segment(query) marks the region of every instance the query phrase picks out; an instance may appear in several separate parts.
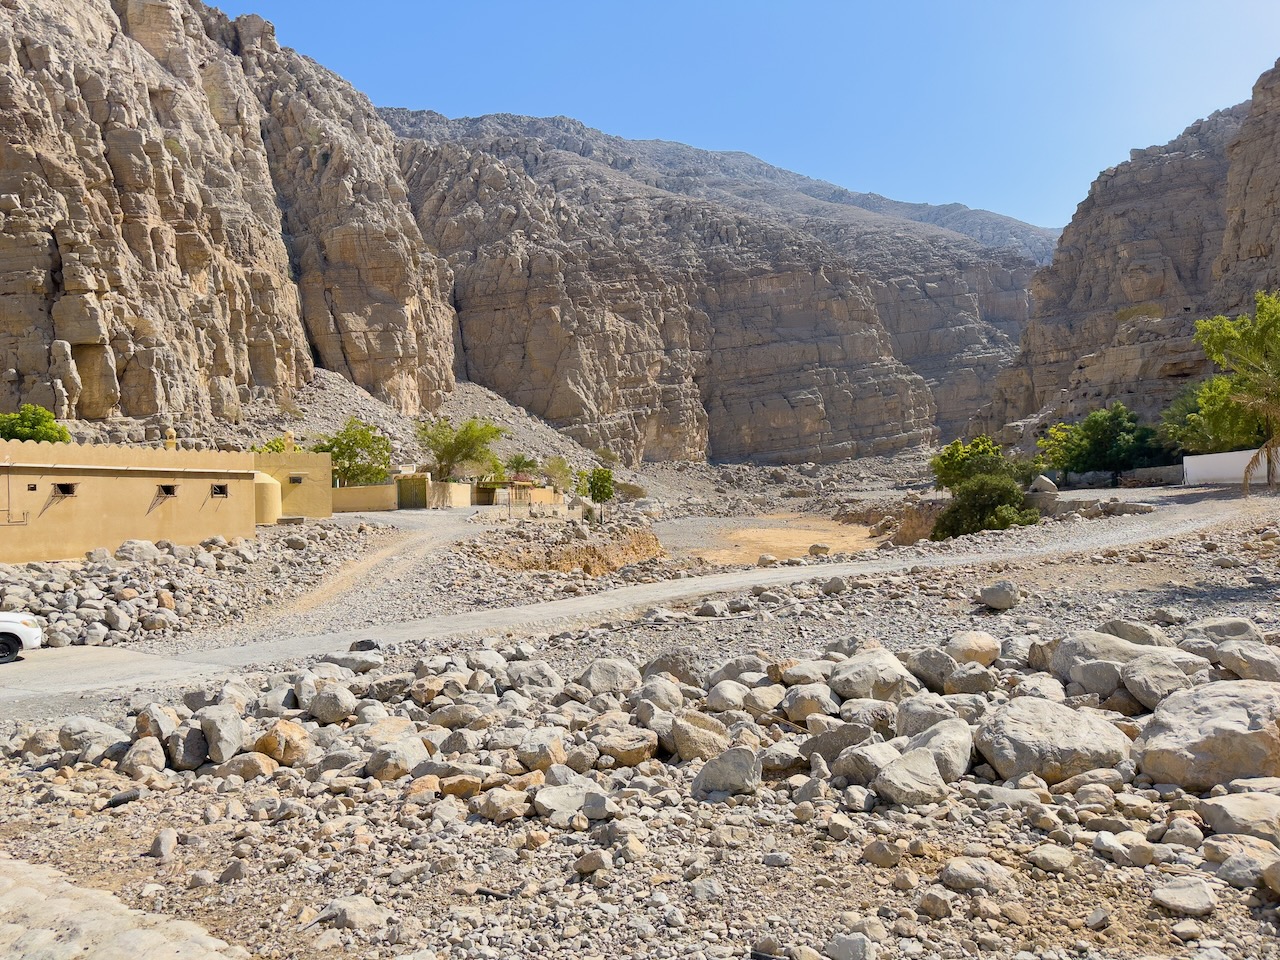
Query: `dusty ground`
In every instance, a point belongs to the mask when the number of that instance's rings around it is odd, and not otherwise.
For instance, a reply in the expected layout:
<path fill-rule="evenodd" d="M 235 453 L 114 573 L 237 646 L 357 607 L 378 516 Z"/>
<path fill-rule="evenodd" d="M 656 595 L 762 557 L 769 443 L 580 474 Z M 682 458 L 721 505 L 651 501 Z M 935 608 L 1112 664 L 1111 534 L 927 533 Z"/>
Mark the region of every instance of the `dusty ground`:
<path fill-rule="evenodd" d="M 698 557 L 711 564 L 754 564 L 761 554 L 772 554 L 780 560 L 808 555 L 811 544 L 826 543 L 832 553 L 856 553 L 875 548 L 877 542 L 864 527 L 840 523 L 813 514 L 792 512 L 763 514 L 755 517 L 731 518 L 692 517 L 657 523 L 655 530 L 663 544 L 673 555 Z"/>

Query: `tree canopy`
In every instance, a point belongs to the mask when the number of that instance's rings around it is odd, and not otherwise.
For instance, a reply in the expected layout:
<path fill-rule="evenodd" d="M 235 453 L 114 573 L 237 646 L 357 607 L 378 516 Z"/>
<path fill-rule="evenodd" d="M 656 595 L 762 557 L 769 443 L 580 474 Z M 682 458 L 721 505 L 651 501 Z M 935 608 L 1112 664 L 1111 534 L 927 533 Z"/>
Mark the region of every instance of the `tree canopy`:
<path fill-rule="evenodd" d="M 1252 449 L 1261 445 L 1265 438 L 1263 421 L 1251 410 L 1236 402 L 1232 397 L 1237 388 L 1231 375 L 1218 375 L 1184 389 L 1163 413 L 1157 431 L 1162 441 L 1167 445 L 1189 454 L 1207 454 Z"/>
<path fill-rule="evenodd" d="M 1231 402 L 1253 414 L 1262 424 L 1262 439 L 1258 452 L 1246 467 L 1243 479 L 1246 492 L 1251 478 L 1261 464 L 1266 462 L 1268 485 L 1274 488 L 1276 481 L 1275 458 L 1280 445 L 1280 295 L 1259 291 L 1255 296 L 1255 313 L 1231 318 L 1221 315 L 1197 321 L 1195 337 L 1210 360 L 1227 372 L 1230 384 L 1228 395 Z"/>
<path fill-rule="evenodd" d="M 54 414 L 45 408 L 32 404 L 23 404 L 16 413 L 0 414 L 0 440 L 28 440 L 40 442 L 70 442 L 71 438 L 69 431 L 63 426 L 57 423 Z"/>
<path fill-rule="evenodd" d="M 432 476 L 439 480 L 451 480 L 460 468 L 468 464 L 480 466 L 491 472 L 495 457 L 491 448 L 492 444 L 508 431 L 486 420 L 471 417 L 456 428 L 445 419 L 419 424 L 417 431 L 419 441 L 432 458 Z"/>
<path fill-rule="evenodd" d="M 1125 470 L 1168 463 L 1171 459 L 1152 427 L 1139 423 L 1137 416 L 1117 400 L 1109 407 L 1091 412 L 1079 423 L 1071 425 L 1061 423 L 1054 425 L 1038 444 L 1050 464 L 1060 470 L 1079 473 L 1097 471 L 1117 474 Z"/>
<path fill-rule="evenodd" d="M 340 431 L 330 436 L 324 437 L 311 448 L 316 452 L 326 452 L 331 455 L 334 479 L 342 486 L 372 485 L 385 483 L 390 474 L 391 442 L 372 425 L 352 416 Z"/>

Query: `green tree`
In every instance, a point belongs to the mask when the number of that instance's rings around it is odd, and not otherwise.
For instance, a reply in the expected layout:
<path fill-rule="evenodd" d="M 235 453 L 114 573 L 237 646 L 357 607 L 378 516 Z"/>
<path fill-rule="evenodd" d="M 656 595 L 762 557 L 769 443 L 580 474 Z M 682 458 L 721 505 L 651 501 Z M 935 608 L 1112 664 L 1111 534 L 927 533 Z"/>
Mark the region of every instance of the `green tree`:
<path fill-rule="evenodd" d="M 1253 475 L 1262 463 L 1266 463 L 1268 487 L 1276 487 L 1276 454 L 1280 446 L 1280 295 L 1259 291 L 1255 296 L 1255 311 L 1253 316 L 1246 315 L 1230 318 L 1221 315 L 1197 321 L 1195 338 L 1205 351 L 1208 358 L 1231 375 L 1230 400 L 1261 420 L 1263 438 L 1257 453 L 1246 466 L 1242 480 L 1246 494 Z"/>
<path fill-rule="evenodd" d="M 1115 476 L 1125 470 L 1168 463 L 1173 459 L 1160 442 L 1154 429 L 1138 422 L 1137 416 L 1117 400 L 1110 407 L 1092 412 L 1076 425 L 1057 424 L 1050 429 L 1049 438 L 1041 444 L 1053 466 L 1066 471 L 1081 473 L 1095 471 L 1108 472 Z"/>
<path fill-rule="evenodd" d="M 252 447 L 252 451 L 260 453 L 283 453 L 287 451 L 288 447 L 288 443 L 285 436 L 281 435 L 265 441 L 260 445 Z"/>
<path fill-rule="evenodd" d="M 433 459 L 432 476 L 441 481 L 453 479 L 457 470 L 464 465 L 471 464 L 481 466 L 492 473 L 491 462 L 496 458 L 490 446 L 508 431 L 486 420 L 470 418 L 455 429 L 445 418 L 431 423 L 420 423 L 417 429 L 418 439 Z"/>
<path fill-rule="evenodd" d="M 573 482 L 573 476 L 570 466 L 565 458 L 561 456 L 555 456 L 548 459 L 542 466 L 542 475 L 557 491 L 566 492 L 571 489 Z"/>
<path fill-rule="evenodd" d="M 978 475 L 994 475 L 1010 477 L 1025 485 L 1043 468 L 1040 459 L 1033 460 L 1006 454 L 997 442 L 982 434 L 966 444 L 963 440 L 956 440 L 949 444 L 930 460 L 930 466 L 935 476 L 935 489 L 954 489 L 960 484 Z"/>
<path fill-rule="evenodd" d="M 511 455 L 505 462 L 505 467 L 508 472 L 512 474 L 532 474 L 539 470 L 539 462 L 534 458 L 522 453 Z"/>
<path fill-rule="evenodd" d="M 602 506 L 613 499 L 615 495 L 613 473 L 611 469 L 603 467 L 598 467 L 591 470 L 587 477 L 587 493 L 590 499 L 596 504 Z"/>
<path fill-rule="evenodd" d="M 935 541 L 989 529 L 1006 529 L 1012 526 L 1034 524 L 1040 519 L 1037 509 L 1023 509 L 1024 493 L 1013 478 L 996 474 L 980 474 L 962 482 L 954 489 L 951 502 L 937 518 L 931 536 Z"/>
<path fill-rule="evenodd" d="M 1232 375 L 1218 375 L 1183 389 L 1162 414 L 1157 433 L 1168 447 L 1190 454 L 1207 454 L 1257 448 L 1265 441 L 1264 424 L 1253 411 L 1234 401 L 1232 397 L 1237 388 Z"/>
<path fill-rule="evenodd" d="M 26 440 L 55 443 L 71 441 L 70 432 L 63 426 L 57 423 L 54 414 L 45 408 L 32 404 L 22 404 L 18 412 L 10 414 L 0 414 L 0 440 Z"/>
<path fill-rule="evenodd" d="M 324 437 L 311 448 L 316 452 L 326 452 L 331 455 L 334 479 L 341 486 L 372 485 L 384 483 L 390 475 L 391 442 L 372 425 L 352 416 L 338 433 Z"/>

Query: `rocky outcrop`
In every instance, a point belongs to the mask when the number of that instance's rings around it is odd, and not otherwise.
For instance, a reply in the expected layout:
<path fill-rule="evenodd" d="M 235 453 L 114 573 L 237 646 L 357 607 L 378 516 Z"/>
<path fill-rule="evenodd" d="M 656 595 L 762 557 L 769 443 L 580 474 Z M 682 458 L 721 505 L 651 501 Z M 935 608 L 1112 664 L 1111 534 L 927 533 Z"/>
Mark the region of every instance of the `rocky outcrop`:
<path fill-rule="evenodd" d="M 1035 313 L 1024 334 L 1017 362 L 998 376 L 991 402 L 974 421 L 974 432 L 989 432 L 1042 411 L 1053 417 L 1071 419 L 1118 398 L 1144 415 L 1153 416 L 1191 379 L 1208 371 L 1207 361 L 1191 339 L 1195 318 L 1219 309 L 1213 274 L 1227 222 L 1228 146 L 1240 130 L 1250 107 L 1245 103 L 1195 123 L 1169 144 L 1132 152 L 1130 161 L 1102 172 L 1061 237 L 1052 265 L 1037 273 L 1032 286 Z"/>
<path fill-rule="evenodd" d="M 406 140 L 401 149 L 402 167 L 423 233 L 450 262 L 466 376 L 540 415 L 590 447 L 607 446 L 629 460 L 712 457 L 777 461 L 827 459 L 900 449 L 932 436 L 932 405 L 925 385 L 895 358 L 867 289 L 830 250 L 812 238 L 717 206 L 642 185 L 573 154 L 531 139 L 508 137 L 481 146 Z"/>
<path fill-rule="evenodd" d="M 540 119 L 503 115 L 451 121 L 433 112 L 384 109 L 382 114 L 402 136 L 441 147 L 458 146 L 519 167 L 540 187 L 553 189 L 560 203 L 556 216 L 572 220 L 573 230 L 592 228 L 591 245 L 610 247 L 611 256 L 628 260 L 638 245 L 646 262 L 661 263 L 663 280 L 685 289 L 681 274 L 691 256 L 709 263 L 730 256 L 728 265 L 758 272 L 779 259 L 823 263 L 825 273 L 858 274 L 870 287 L 871 303 L 896 357 L 925 379 L 933 394 L 936 422 L 945 437 L 957 434 L 986 396 L 983 386 L 1013 355 L 1028 309 L 1027 285 L 1035 265 L 1029 254 L 1043 255 L 1054 233 L 982 211 L 903 204 L 851 192 L 779 169 L 744 154 L 706 152 L 675 143 L 624 141 L 565 118 Z M 768 420 L 802 419 L 794 427 L 815 431 L 815 456 L 854 449 L 823 421 L 836 410 L 817 409 L 804 398 L 814 387 L 804 381 L 785 403 L 762 397 L 755 407 Z M 632 214 L 632 222 L 614 224 L 595 207 L 649 203 L 728 226 L 729 233 L 677 236 L 683 213 L 658 218 L 655 237 L 644 233 L 645 214 Z M 494 184 L 465 216 L 479 225 L 503 220 L 505 209 L 524 211 L 525 202 Z M 570 269 L 561 298 L 600 303 L 601 286 Z M 476 364 L 465 315 L 462 320 L 468 369 L 493 386 L 487 363 Z M 443 251 L 455 269 L 476 250 L 441 239 Z M 414 191 L 424 233 L 440 209 L 434 202 L 422 203 Z M 713 439 L 711 448 L 733 457 L 756 441 L 719 444 Z M 695 310 L 719 317 L 722 308 L 699 302 L 697 292 L 686 289 Z M 931 219 L 970 229 L 986 238 L 984 242 L 932 223 Z M 796 331 L 782 329 L 772 357 L 789 366 L 781 341 Z M 789 298 L 805 294 L 805 280 L 796 287 L 782 271 Z M 733 305 L 734 310 L 780 309 L 775 302 Z M 703 379 L 703 399 L 714 403 L 715 380 Z M 573 181 L 594 183 L 593 191 L 565 192 Z M 730 391 L 723 404 L 742 406 L 750 401 Z M 614 390 L 616 410 L 636 408 Z M 870 392 L 873 411 L 885 389 L 883 383 Z M 666 382 L 660 376 L 646 388 L 651 393 Z M 729 324 L 716 325 L 722 343 Z M 710 258 L 702 248 L 709 241 L 716 248 Z M 668 364 L 662 375 L 681 375 Z M 609 232 L 619 225 L 625 228 L 619 237 Z"/>
<path fill-rule="evenodd" d="M 339 79 L 275 44 L 270 26 L 255 16 L 231 22 L 194 0 L 12 0 L 0 8 L 0 293 L 0 409 L 35 401 L 68 418 L 238 419 L 240 404 L 256 394 L 282 399 L 312 376 L 313 356 L 409 412 L 436 401 L 452 383 L 452 338 L 447 271 L 427 250 L 413 221 L 391 151 L 392 137 L 366 100 Z"/>

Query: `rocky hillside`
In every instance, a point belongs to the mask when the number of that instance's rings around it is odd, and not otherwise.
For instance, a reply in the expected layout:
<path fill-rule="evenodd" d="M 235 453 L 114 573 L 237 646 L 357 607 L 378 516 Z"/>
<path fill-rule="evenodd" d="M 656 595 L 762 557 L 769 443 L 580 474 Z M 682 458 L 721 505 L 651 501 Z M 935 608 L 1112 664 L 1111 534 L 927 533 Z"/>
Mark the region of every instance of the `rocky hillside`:
<path fill-rule="evenodd" d="M 1260 77 L 1250 101 L 1200 120 L 1167 145 L 1134 151 L 1129 161 L 1101 173 L 1062 236 L 1052 265 L 1036 275 L 1032 289 L 1036 305 L 1017 362 L 998 377 L 991 404 L 974 419 L 973 432 L 1004 430 L 1005 439 L 1014 440 L 1052 418 L 1075 418 L 1116 398 L 1152 418 L 1187 384 L 1211 369 L 1192 337 L 1196 317 L 1249 310 L 1254 291 L 1280 285 L 1280 257 L 1275 253 L 1280 224 L 1275 212 L 1280 193 L 1280 68 Z"/>
<path fill-rule="evenodd" d="M 451 120 L 435 112 L 385 109 L 380 113 L 402 137 L 442 147 L 453 145 L 518 168 L 536 185 L 554 190 L 562 206 L 581 214 L 573 228 L 592 222 L 601 230 L 610 226 L 598 209 L 634 202 L 639 197 L 683 211 L 699 200 L 712 218 L 746 223 L 749 234 L 732 240 L 738 247 L 767 240 L 773 246 L 750 251 L 758 260 L 785 259 L 801 249 L 845 271 L 856 271 L 869 286 L 877 317 L 889 335 L 895 356 L 928 382 L 938 411 L 937 422 L 945 438 L 957 434 L 986 396 L 983 387 L 1001 366 L 1012 360 L 1029 308 L 1027 290 L 1035 264 L 1047 262 L 1056 233 L 994 214 L 957 205 L 944 207 L 899 203 L 871 194 L 858 194 L 772 166 L 746 154 L 705 151 L 666 141 L 632 141 L 608 135 L 566 118 L 540 119 L 507 115 Z M 471 211 L 495 237 L 503 233 L 501 209 L 521 201 L 497 192 Z M 460 236 L 440 249 L 452 262 L 474 255 L 483 238 Z M 489 371 L 468 359 L 469 369 L 484 382 L 490 382 Z M 592 236 L 592 242 L 615 243 L 616 236 Z M 569 289 L 570 299 L 592 292 Z M 589 182 L 591 190 L 566 191 Z"/>
<path fill-rule="evenodd" d="M 453 343 L 448 271 L 428 250 L 415 224 L 393 154 L 393 137 L 365 99 L 340 79 L 276 44 L 271 26 L 255 16 L 231 22 L 199 3 L 174 0 L 10 0 L 0 7 L 0 293 L 0 366 L 4 371 L 0 407 L 30 401 L 53 407 L 60 416 L 237 420 L 241 403 L 258 394 L 286 398 L 321 363 L 410 412 L 438 400 L 452 385 Z"/>
<path fill-rule="evenodd" d="M 400 138 L 351 85 L 276 42 L 270 25 L 254 15 L 232 21 L 196 0 L 4 0 L 0 7 L 0 371 L 0 410 L 36 401 L 67 419 L 138 423 L 148 436 L 168 425 L 238 423 L 250 402 L 285 402 L 321 368 L 333 370 L 409 415 L 436 409 L 460 374 L 500 392 L 590 446 L 608 445 L 629 460 L 699 458 L 803 461 L 892 452 L 958 430 L 983 398 L 982 386 L 1013 354 L 1028 307 L 1026 282 L 1052 235 L 985 211 L 897 203 L 804 178 L 740 154 L 714 154 L 675 144 L 627 142 L 567 121 L 500 117 L 468 122 L 388 110 Z"/>

